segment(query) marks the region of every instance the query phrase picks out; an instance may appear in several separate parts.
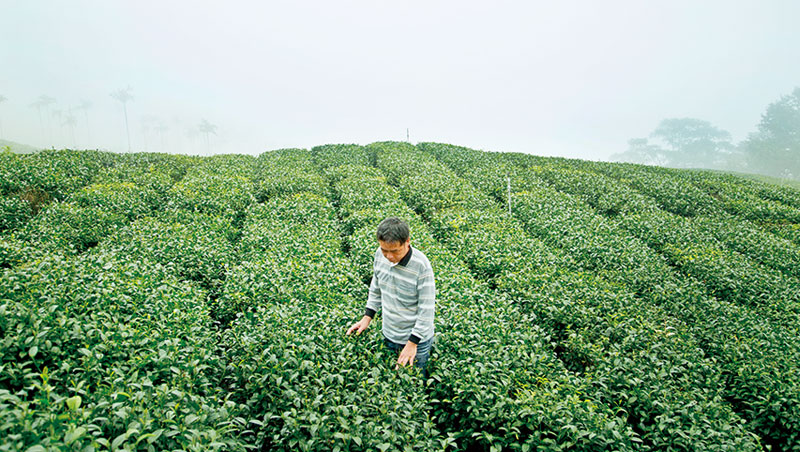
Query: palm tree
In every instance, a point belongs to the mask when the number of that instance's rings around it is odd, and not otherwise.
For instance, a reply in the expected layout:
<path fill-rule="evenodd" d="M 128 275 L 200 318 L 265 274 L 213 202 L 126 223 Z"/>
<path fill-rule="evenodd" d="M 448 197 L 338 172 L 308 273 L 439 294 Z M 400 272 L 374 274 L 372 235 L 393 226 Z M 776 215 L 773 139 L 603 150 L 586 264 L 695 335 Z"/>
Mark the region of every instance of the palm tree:
<path fill-rule="evenodd" d="M 76 117 L 72 114 L 72 109 L 70 108 L 67 113 L 63 123 L 61 124 L 70 128 L 73 149 L 77 148 L 75 137 L 75 126 L 77 123 Z"/>
<path fill-rule="evenodd" d="M 155 131 L 159 134 L 161 143 L 161 152 L 167 152 L 167 149 L 165 139 L 165 132 L 169 131 L 169 126 L 165 122 L 160 119 L 158 119 L 155 127 Z"/>
<path fill-rule="evenodd" d="M 217 126 L 207 121 L 206 119 L 202 119 L 200 124 L 198 125 L 198 129 L 200 133 L 204 133 L 206 137 L 207 147 L 208 153 L 211 154 L 210 144 L 210 140 L 209 135 L 212 134 L 216 135 Z"/>
<path fill-rule="evenodd" d="M 86 148 L 90 147 L 91 140 L 90 139 L 90 133 L 88 113 L 88 109 L 91 108 L 92 104 L 91 102 L 83 99 L 77 108 L 79 110 L 83 110 L 85 118 L 85 121 L 87 129 L 86 133 L 87 137 Z"/>
<path fill-rule="evenodd" d="M 157 120 L 156 116 L 150 115 L 143 115 L 140 121 L 141 125 L 141 129 L 144 143 L 144 151 L 147 152 L 149 151 L 149 140 L 150 132 Z"/>
<path fill-rule="evenodd" d="M 42 95 L 29 106 L 36 108 L 39 116 L 41 132 L 44 137 L 45 133 L 45 128 L 44 123 L 42 117 L 42 109 L 47 107 L 52 104 L 56 102 L 56 99 L 46 95 Z M 48 126 L 47 133 L 47 141 L 50 141 L 49 135 L 50 135 Z"/>
<path fill-rule="evenodd" d="M 123 106 L 125 120 L 127 141 L 128 145 L 128 152 L 132 151 L 131 150 L 130 137 L 128 121 L 127 110 L 126 106 L 128 101 L 133 100 L 133 96 L 130 92 L 132 87 L 128 86 L 127 88 L 119 90 L 110 94 L 113 98 L 121 102 Z"/>
<path fill-rule="evenodd" d="M 181 119 L 177 116 L 173 116 L 171 121 L 172 125 L 172 129 L 174 132 L 174 152 L 182 153 L 183 149 L 183 138 L 181 132 L 182 128 L 184 130 Z"/>
<path fill-rule="evenodd" d="M 192 152 L 194 150 L 197 136 L 199 135 L 199 130 L 195 127 L 187 127 L 185 131 L 187 138 L 188 136 L 189 142 L 189 152 Z"/>
<path fill-rule="evenodd" d="M 1 104 L 6 101 L 7 101 L 7 98 L 5 96 L 1 95 L 0 96 L 0 104 Z M 3 139 L 2 122 L 1 120 L 0 123 L 0 139 Z"/>
<path fill-rule="evenodd" d="M 51 112 L 52 118 L 56 118 L 56 124 L 59 125 L 59 124 L 63 126 L 61 122 L 63 110 L 61 109 L 56 109 Z M 56 132 L 57 133 L 53 134 L 58 136 L 52 138 L 52 141 L 57 142 L 62 142 L 62 134 L 60 129 L 56 128 Z M 50 128 L 48 125 L 48 131 Z"/>

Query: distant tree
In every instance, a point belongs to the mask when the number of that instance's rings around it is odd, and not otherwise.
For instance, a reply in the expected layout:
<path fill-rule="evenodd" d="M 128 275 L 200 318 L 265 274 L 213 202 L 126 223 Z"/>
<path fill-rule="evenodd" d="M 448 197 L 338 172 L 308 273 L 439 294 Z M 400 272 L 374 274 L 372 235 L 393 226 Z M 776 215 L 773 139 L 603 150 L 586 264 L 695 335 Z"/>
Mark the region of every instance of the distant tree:
<path fill-rule="evenodd" d="M 77 109 L 83 111 L 84 113 L 86 127 L 86 131 L 87 147 L 89 147 L 91 142 L 90 135 L 91 137 L 90 131 L 88 114 L 88 110 L 91 108 L 92 104 L 91 102 L 86 100 L 82 100 L 80 104 L 78 105 Z"/>
<path fill-rule="evenodd" d="M 171 120 L 173 134 L 174 152 L 183 153 L 183 137 L 181 132 L 184 128 L 182 120 L 176 115 Z"/>
<path fill-rule="evenodd" d="M 651 133 L 650 137 L 660 140 L 666 144 L 668 166 L 685 167 L 717 168 L 725 164 L 725 157 L 732 153 L 734 146 L 730 141 L 732 136 L 726 131 L 713 126 L 710 122 L 692 118 L 672 118 L 661 121 L 656 129 Z"/>
<path fill-rule="evenodd" d="M 140 120 L 144 146 L 144 151 L 149 151 L 149 142 L 150 132 L 158 120 L 154 115 L 143 115 Z"/>
<path fill-rule="evenodd" d="M 62 119 L 63 109 L 54 109 L 51 113 L 51 117 L 56 119 L 56 124 L 63 127 Z M 62 141 L 62 136 L 61 131 L 57 127 L 55 137 L 51 137 L 53 142 L 57 143 Z"/>
<path fill-rule="evenodd" d="M 628 141 L 628 148 L 625 152 L 612 155 L 610 158 L 613 161 L 653 165 L 666 165 L 667 161 L 664 149 L 657 145 L 650 143 L 647 138 L 635 138 Z"/>
<path fill-rule="evenodd" d="M 72 141 L 72 145 L 73 149 L 77 148 L 75 137 L 75 127 L 77 124 L 77 120 L 75 116 L 72 112 L 71 107 L 64 118 L 62 125 L 69 127 Z"/>
<path fill-rule="evenodd" d="M 0 139 L 3 139 L 3 132 L 2 123 L 2 119 L 0 116 Z M 5 96 L 1 95 L 0 96 L 0 104 L 8 100 Z"/>
<path fill-rule="evenodd" d="M 205 134 L 206 140 L 207 148 L 209 155 L 211 151 L 210 146 L 210 137 L 209 139 L 210 134 L 216 135 L 217 126 L 209 122 L 206 119 L 202 119 L 200 124 L 198 126 L 198 132 Z"/>
<path fill-rule="evenodd" d="M 56 99 L 46 95 L 42 95 L 29 106 L 36 108 L 39 117 L 40 123 L 41 132 L 42 136 L 47 136 L 47 141 L 50 141 L 50 137 L 49 126 L 47 129 L 47 133 L 45 133 L 45 127 L 44 122 L 42 118 L 42 109 L 45 109 L 56 102 Z"/>
<path fill-rule="evenodd" d="M 156 124 L 154 128 L 159 135 L 161 144 L 161 151 L 166 152 L 167 150 L 165 138 L 165 133 L 169 131 L 169 126 L 162 119 L 158 119 Z"/>
<path fill-rule="evenodd" d="M 795 88 L 791 94 L 782 96 L 779 100 L 769 105 L 762 117 L 756 132 L 750 135 L 743 145 L 750 166 L 756 171 L 779 177 L 800 179 L 800 88 Z"/>
<path fill-rule="evenodd" d="M 111 97 L 112 97 L 122 103 L 123 107 L 126 128 L 126 132 L 128 148 L 128 152 L 132 151 L 131 150 L 130 137 L 128 120 L 127 109 L 127 102 L 133 100 L 133 97 L 131 93 L 131 88 L 129 85 L 127 88 L 118 90 L 118 91 L 111 93 Z"/>
<path fill-rule="evenodd" d="M 187 127 L 185 131 L 187 138 L 189 139 L 190 151 L 195 147 L 197 137 L 198 137 L 199 133 L 198 129 L 195 127 Z"/>
<path fill-rule="evenodd" d="M 638 138 L 629 140 L 626 152 L 612 155 L 610 160 L 664 166 L 681 167 L 727 169 L 732 169 L 733 161 L 741 161 L 736 159 L 736 147 L 730 142 L 731 138 L 729 133 L 712 125 L 707 121 L 690 118 L 669 118 L 661 121 L 657 127 L 649 136 L 652 141 L 647 138 Z"/>

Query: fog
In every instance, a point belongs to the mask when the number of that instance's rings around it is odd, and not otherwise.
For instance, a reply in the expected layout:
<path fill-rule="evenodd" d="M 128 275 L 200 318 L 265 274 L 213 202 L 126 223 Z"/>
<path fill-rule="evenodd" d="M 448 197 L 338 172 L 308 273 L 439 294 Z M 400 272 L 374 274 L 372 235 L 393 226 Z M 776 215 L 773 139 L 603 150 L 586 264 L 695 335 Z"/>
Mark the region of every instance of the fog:
<path fill-rule="evenodd" d="M 664 118 L 699 118 L 729 132 L 735 143 L 755 130 L 767 106 L 800 85 L 800 1 L 675 1 L 663 2 L 603 1 L 529 2 L 415 1 L 397 2 L 351 1 L 192 2 L 4 1 L 0 5 L 0 138 L 41 148 L 94 148 L 122 152 L 130 150 L 196 154 L 227 153 L 257 154 L 275 148 L 397 140 L 444 142 L 475 148 L 603 160 L 626 149 L 631 138 L 648 136 Z M 122 92 L 130 97 L 124 104 L 119 98 Z"/>

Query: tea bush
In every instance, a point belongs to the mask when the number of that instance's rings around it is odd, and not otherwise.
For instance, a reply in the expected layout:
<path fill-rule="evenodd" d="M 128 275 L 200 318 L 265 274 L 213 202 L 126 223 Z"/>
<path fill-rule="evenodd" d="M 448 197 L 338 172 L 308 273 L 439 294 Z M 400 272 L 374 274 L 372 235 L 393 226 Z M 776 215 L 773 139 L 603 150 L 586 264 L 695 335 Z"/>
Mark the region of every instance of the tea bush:
<path fill-rule="evenodd" d="M 798 192 L 728 175 L 480 151 L 444 144 L 381 142 L 365 146 L 336 144 L 247 155 L 191 157 L 164 154 L 49 151 L 31 155 L 0 154 L 0 450 L 515 450 L 800 450 L 800 405 L 797 247 L 800 241 Z M 343 333 L 363 312 L 374 253 L 376 224 L 393 214 L 409 221 L 413 246 L 427 254 L 435 270 L 437 294 L 436 339 L 426 381 L 415 368 L 395 369 L 396 357 L 383 347 L 379 314 L 368 331 L 356 338 Z"/>
<path fill-rule="evenodd" d="M 229 362 L 228 388 L 247 408 L 246 415 L 253 419 L 252 428 L 244 433 L 266 448 L 284 450 L 433 450 L 439 446 L 439 435 L 428 412 L 428 402 L 417 376 L 393 371 L 391 358 L 384 353 L 366 353 L 362 344 L 343 334 L 366 298 L 366 287 L 357 278 L 341 249 L 338 227 L 332 207 L 325 199 L 313 194 L 302 192 L 271 199 L 267 204 L 251 209 L 242 237 L 244 263 L 230 271 L 220 303 L 236 320 L 224 336 Z M 374 350 L 378 333 L 371 333 Z"/>
<path fill-rule="evenodd" d="M 3 449 L 25 450 L 31 447 L 87 450 L 130 448 L 140 450 L 245 450 L 234 434 L 236 407 L 215 383 L 224 366 L 210 345 L 215 339 L 207 313 L 203 291 L 175 279 L 156 264 L 144 260 L 130 261 L 120 255 L 98 254 L 74 258 L 52 257 L 5 272 L 0 280 L 2 323 L 0 398 Z"/>
<path fill-rule="evenodd" d="M 16 229 L 27 222 L 32 215 L 32 210 L 29 203 L 18 198 L 8 198 L 4 197 L 0 199 L 0 233 L 10 230 Z"/>
<path fill-rule="evenodd" d="M 499 288 L 518 299 L 556 339 L 560 357 L 569 368 L 585 374 L 598 383 L 592 395 L 624 411 L 629 422 L 648 447 L 663 449 L 674 447 L 693 447 L 702 440 L 710 447 L 723 447 L 753 449 L 757 446 L 741 426 L 742 422 L 721 399 L 720 380 L 713 370 L 713 363 L 702 355 L 688 334 L 668 335 L 669 330 L 685 330 L 682 325 L 657 308 L 636 302 L 632 294 L 589 274 L 571 273 L 572 260 L 528 237 L 516 223 L 496 210 L 471 210 L 455 208 L 433 215 L 432 224 L 438 236 L 452 242 L 455 250 L 468 257 L 468 261 L 481 277 L 494 278 Z M 402 158 L 431 159 L 430 155 L 412 155 L 405 151 L 402 157 L 393 154 L 388 160 L 387 170 L 403 172 Z M 432 190 L 426 186 L 402 184 L 402 191 L 412 199 L 428 196 L 412 194 L 416 191 Z M 667 432 L 662 428 L 665 421 L 677 427 Z M 697 419 L 706 419 L 704 429 L 697 429 Z M 647 387 L 647 391 L 634 391 L 640 385 Z M 382 167 L 382 154 L 378 154 L 378 164 Z M 691 414 L 686 413 L 686 406 L 693 406 Z M 403 182 L 406 178 L 399 174 L 396 178 Z M 447 181 L 441 175 L 437 181 Z"/>
<path fill-rule="evenodd" d="M 480 447 L 492 450 L 630 450 L 638 438 L 603 405 L 584 398 L 587 383 L 569 373 L 555 357 L 546 334 L 525 318 L 508 299 L 492 294 L 485 285 L 473 279 L 467 267 L 454 255 L 436 242 L 426 226 L 409 207 L 392 203 L 393 209 L 387 209 L 384 196 L 371 196 L 377 193 L 397 193 L 395 187 L 378 185 L 369 168 L 359 171 L 347 167 L 348 178 L 338 178 L 336 169 L 327 171 L 333 183 L 334 196 L 340 199 L 339 212 L 350 212 L 353 204 L 362 207 L 372 204 L 375 208 L 357 211 L 359 218 L 371 217 L 371 223 L 353 232 L 359 247 L 351 247 L 352 256 L 374 255 L 376 224 L 389 215 L 398 215 L 410 223 L 413 246 L 424 251 L 431 261 L 435 272 L 437 288 L 437 337 L 432 359 L 428 364 L 432 368 L 428 389 L 439 426 L 453 441 L 457 449 Z M 368 269 L 369 276 L 372 268 L 370 260 Z M 516 323 L 516 328 L 504 327 Z"/>

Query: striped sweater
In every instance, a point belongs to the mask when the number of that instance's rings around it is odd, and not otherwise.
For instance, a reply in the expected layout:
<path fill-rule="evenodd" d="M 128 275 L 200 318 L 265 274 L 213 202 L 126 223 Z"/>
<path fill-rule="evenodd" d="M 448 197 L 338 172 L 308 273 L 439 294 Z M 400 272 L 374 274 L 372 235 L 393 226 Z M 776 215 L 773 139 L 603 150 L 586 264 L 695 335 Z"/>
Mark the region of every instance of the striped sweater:
<path fill-rule="evenodd" d="M 404 344 L 408 341 L 418 344 L 434 337 L 435 285 L 432 267 L 428 259 L 420 250 L 410 247 L 408 254 L 395 266 L 384 257 L 379 247 L 376 252 L 374 262 L 374 272 L 370 287 L 365 315 L 373 318 L 377 311 L 382 310 L 382 330 L 385 337 L 395 343 Z"/>

